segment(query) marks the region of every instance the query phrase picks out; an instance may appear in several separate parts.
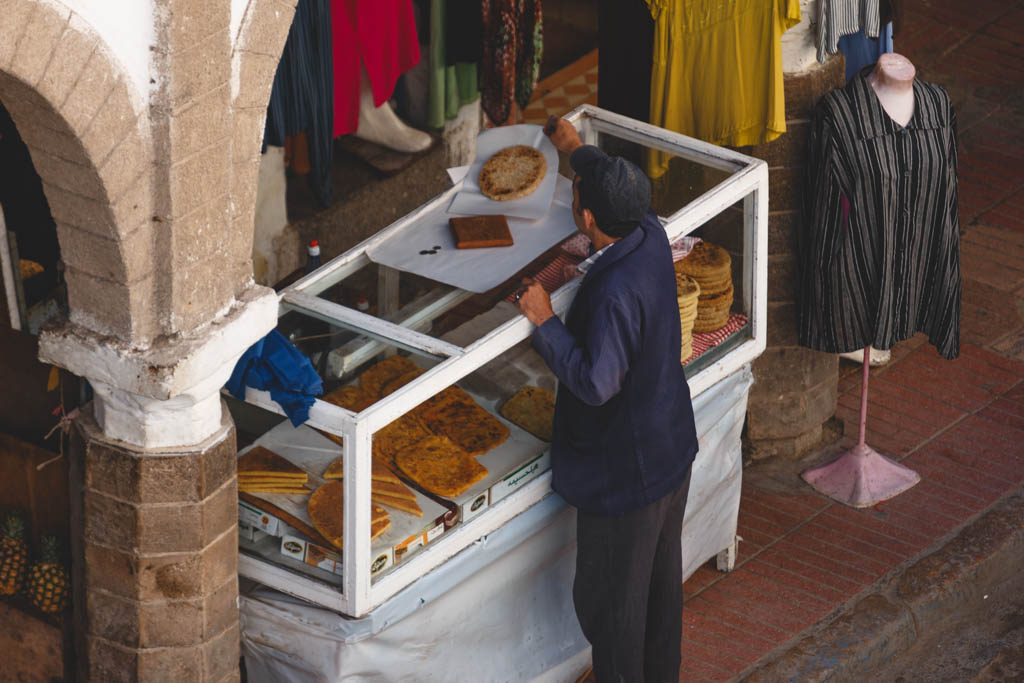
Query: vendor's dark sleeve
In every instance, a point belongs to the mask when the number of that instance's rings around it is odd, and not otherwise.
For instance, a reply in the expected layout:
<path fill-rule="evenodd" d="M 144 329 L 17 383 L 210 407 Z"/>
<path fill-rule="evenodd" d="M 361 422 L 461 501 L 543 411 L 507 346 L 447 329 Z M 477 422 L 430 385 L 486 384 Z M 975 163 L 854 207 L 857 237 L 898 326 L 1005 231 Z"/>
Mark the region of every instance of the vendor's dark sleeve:
<path fill-rule="evenodd" d="M 577 339 L 557 317 L 548 318 L 534 333 L 532 345 L 566 388 L 588 405 L 602 405 L 621 390 L 624 377 L 628 371 L 631 345 L 630 331 L 635 327 L 624 307 L 610 301 L 592 316 L 584 339 Z"/>

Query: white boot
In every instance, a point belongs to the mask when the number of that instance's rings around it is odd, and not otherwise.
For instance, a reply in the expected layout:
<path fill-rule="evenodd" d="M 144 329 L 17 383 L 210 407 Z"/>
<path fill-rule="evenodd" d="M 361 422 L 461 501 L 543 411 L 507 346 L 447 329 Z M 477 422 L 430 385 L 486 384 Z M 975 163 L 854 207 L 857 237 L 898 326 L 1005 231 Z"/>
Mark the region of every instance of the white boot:
<path fill-rule="evenodd" d="M 354 135 L 358 138 L 404 153 L 414 153 L 424 151 L 432 145 L 432 139 L 428 134 L 413 128 L 402 122 L 386 102 L 379 107 L 375 107 L 372 90 L 364 66 L 361 70 L 361 88 L 358 127 Z"/>
<path fill-rule="evenodd" d="M 891 350 L 878 350 L 871 346 L 869 358 L 869 366 L 874 367 L 885 365 L 891 360 Z M 840 354 L 840 357 L 853 361 L 859 364 L 863 364 L 863 349 L 859 349 L 851 352 Z"/>

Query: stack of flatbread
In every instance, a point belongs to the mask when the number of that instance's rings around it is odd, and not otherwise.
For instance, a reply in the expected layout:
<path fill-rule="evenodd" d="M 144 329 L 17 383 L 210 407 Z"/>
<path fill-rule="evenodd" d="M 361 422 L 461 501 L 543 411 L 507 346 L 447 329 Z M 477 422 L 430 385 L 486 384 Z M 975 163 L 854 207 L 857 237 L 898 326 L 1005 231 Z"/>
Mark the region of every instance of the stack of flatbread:
<path fill-rule="evenodd" d="M 481 455 L 489 451 L 506 440 L 510 432 L 509 428 L 484 409 L 467 393 L 456 386 L 450 386 L 412 411 L 420 418 L 425 426 L 434 434 L 446 437 L 472 456 Z"/>
<path fill-rule="evenodd" d="M 689 360 L 693 353 L 693 339 L 692 334 L 695 321 L 697 317 L 699 296 L 701 292 L 700 285 L 691 276 L 676 272 L 677 298 L 679 308 L 681 327 L 681 346 L 680 361 L 684 363 Z"/>
<path fill-rule="evenodd" d="M 457 497 L 486 476 L 488 470 L 477 462 L 475 458 L 445 436 L 431 436 L 399 451 L 395 457 L 396 464 L 403 473 L 422 487 L 444 497 Z"/>
<path fill-rule="evenodd" d="M 316 489 L 310 498 L 307 510 L 315 529 L 326 539 L 340 549 L 343 543 L 344 487 L 342 481 L 330 481 Z M 383 534 L 390 526 L 391 522 L 388 512 L 374 504 L 371 508 L 371 540 Z"/>
<path fill-rule="evenodd" d="M 731 270 L 731 259 L 728 253 L 722 248 L 705 241 L 696 244 L 688 256 L 674 264 L 677 274 L 688 275 L 696 281 L 700 289 L 698 299 L 697 315 L 692 331 L 696 333 L 712 332 L 724 326 L 728 321 L 734 293 Z"/>
<path fill-rule="evenodd" d="M 505 441 L 509 435 L 509 429 L 486 410 L 479 406 L 471 396 L 457 386 L 450 386 L 418 406 L 399 420 L 407 420 L 410 429 L 403 433 L 405 443 L 399 444 L 396 439 L 383 442 L 381 447 L 390 455 L 397 470 L 426 490 L 444 497 L 457 497 L 487 475 L 487 469 L 478 463 L 473 456 L 484 454 Z M 427 433 L 425 438 L 414 438 L 414 432 Z M 380 439 L 384 430 L 375 435 L 375 441 Z"/>
<path fill-rule="evenodd" d="M 359 386 L 352 385 L 348 386 L 344 386 L 323 396 L 321 400 L 349 410 L 356 413 L 360 412 L 372 404 L 372 399 L 366 396 Z"/>
<path fill-rule="evenodd" d="M 307 473 L 267 448 L 260 446 L 256 446 L 240 457 L 237 464 L 238 488 L 241 492 L 309 495 L 310 491 L 307 485 L 308 481 Z"/>
<path fill-rule="evenodd" d="M 551 391 L 536 386 L 525 386 L 507 400 L 501 409 L 501 413 L 505 418 L 539 438 L 549 442 L 552 440 L 555 397 Z"/>
<path fill-rule="evenodd" d="M 394 475 L 401 474 L 424 490 L 446 497 L 459 496 L 486 475 L 487 470 L 472 457 L 483 454 L 505 441 L 509 435 L 509 428 L 476 403 L 472 396 L 452 385 L 376 432 L 372 441 L 372 499 L 380 504 L 422 516 L 414 494 Z M 376 363 L 360 375 L 358 386 L 351 385 L 328 394 L 323 400 L 357 412 L 412 381 L 425 372 L 409 359 L 396 355 Z M 340 458 L 328 468 L 324 478 L 342 477 Z M 341 437 L 325 433 L 330 438 L 341 445 Z"/>
<path fill-rule="evenodd" d="M 376 503 L 384 505 L 422 517 L 423 513 L 412 490 L 401 481 L 379 457 L 374 456 L 372 460 L 371 481 L 371 499 Z M 330 480 L 342 480 L 344 476 L 343 469 L 343 458 L 339 457 L 330 464 L 323 474 L 323 478 Z"/>

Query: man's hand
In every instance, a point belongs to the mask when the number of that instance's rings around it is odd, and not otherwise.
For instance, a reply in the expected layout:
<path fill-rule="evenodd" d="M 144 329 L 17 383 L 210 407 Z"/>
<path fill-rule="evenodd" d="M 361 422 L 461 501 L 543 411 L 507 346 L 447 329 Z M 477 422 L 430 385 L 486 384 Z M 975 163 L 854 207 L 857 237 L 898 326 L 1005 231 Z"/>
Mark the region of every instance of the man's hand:
<path fill-rule="evenodd" d="M 544 127 L 544 132 L 559 151 L 570 154 L 583 144 L 574 126 L 566 120 L 553 115 L 548 120 Z"/>
<path fill-rule="evenodd" d="M 554 315 L 551 305 L 549 295 L 539 282 L 528 278 L 523 278 L 523 288 L 517 295 L 518 306 L 529 320 L 538 327 Z"/>

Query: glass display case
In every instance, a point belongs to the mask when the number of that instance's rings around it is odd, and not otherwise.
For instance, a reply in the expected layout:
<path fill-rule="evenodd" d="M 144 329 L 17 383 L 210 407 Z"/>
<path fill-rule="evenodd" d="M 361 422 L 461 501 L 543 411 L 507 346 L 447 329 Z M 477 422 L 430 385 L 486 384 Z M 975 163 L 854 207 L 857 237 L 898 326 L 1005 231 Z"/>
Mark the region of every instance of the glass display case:
<path fill-rule="evenodd" d="M 273 588 L 358 618 L 550 493 L 548 442 L 501 415 L 505 400 L 525 385 L 554 390 L 557 381 L 528 346 L 533 327 L 510 299 L 525 274 L 539 278 L 549 290 L 555 312 L 563 317 L 580 285 L 574 266 L 587 255 L 571 217 L 571 174 L 566 156 L 560 154 L 557 183 L 548 216 L 539 220 L 509 220 L 517 246 L 457 251 L 447 233 L 447 210 L 464 181 L 280 292 L 280 330 L 309 358 L 324 381 L 325 400 L 317 399 L 305 424 L 294 429 L 268 393 L 248 388 L 244 404 L 232 403 L 236 422 L 258 432 L 254 445 L 263 445 L 308 472 L 311 490 L 325 483 L 324 471 L 341 457 L 341 538 L 332 542 L 319 533 L 306 511 L 309 497 L 283 494 L 241 494 L 239 573 Z M 693 335 L 693 354 L 682 359 L 694 397 L 747 364 L 765 348 L 768 172 L 762 161 L 585 105 L 566 117 L 577 127 L 584 141 L 635 161 L 653 177 L 653 205 L 670 239 L 683 252 L 697 237 L 722 247 L 731 257 L 732 300 L 721 328 Z M 490 426 L 492 439 L 472 458 L 487 472 L 460 491 L 443 495 L 402 477 L 416 505 L 390 508 L 378 485 L 380 460 L 393 464 L 394 452 L 414 422 L 465 446 L 464 436 L 430 421 L 430 407 L 453 384 L 475 408 L 466 408 L 465 424 Z M 386 359 L 402 373 L 366 372 Z M 387 512 L 388 526 L 381 532 L 381 508 Z M 356 395 L 362 399 L 348 402 L 331 397 Z"/>

